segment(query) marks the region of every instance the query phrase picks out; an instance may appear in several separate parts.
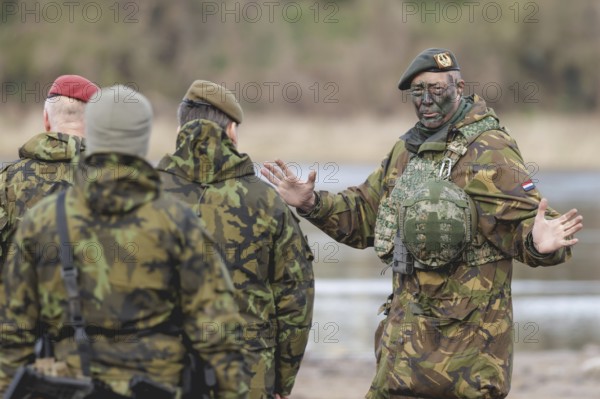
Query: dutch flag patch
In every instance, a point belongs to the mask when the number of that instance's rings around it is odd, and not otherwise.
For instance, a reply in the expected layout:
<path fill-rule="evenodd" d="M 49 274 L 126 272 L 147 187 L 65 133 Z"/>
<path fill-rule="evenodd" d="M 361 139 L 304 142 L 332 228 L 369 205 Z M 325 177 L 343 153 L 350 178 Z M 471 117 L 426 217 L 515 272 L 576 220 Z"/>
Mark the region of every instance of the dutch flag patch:
<path fill-rule="evenodd" d="M 531 179 L 528 179 L 528 180 L 522 183 L 522 185 L 521 185 L 524 191 L 529 191 L 535 188 L 535 186 Z"/>

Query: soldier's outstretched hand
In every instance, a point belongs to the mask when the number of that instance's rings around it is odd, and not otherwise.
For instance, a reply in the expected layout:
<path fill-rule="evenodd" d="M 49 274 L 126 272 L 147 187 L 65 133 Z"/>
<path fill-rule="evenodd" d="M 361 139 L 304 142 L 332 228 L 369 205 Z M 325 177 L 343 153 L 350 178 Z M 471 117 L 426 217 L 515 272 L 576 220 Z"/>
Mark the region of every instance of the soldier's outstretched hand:
<path fill-rule="evenodd" d="M 307 211 L 309 211 L 315 207 L 315 195 L 314 191 L 316 176 L 315 170 L 310 172 L 306 181 L 301 181 L 288 167 L 282 160 L 278 159 L 273 162 L 265 162 L 261 170 L 261 174 L 267 178 L 276 188 L 280 195 L 288 205 Z"/>
<path fill-rule="evenodd" d="M 544 217 L 545 212 L 548 206 L 548 202 L 544 197 L 539 205 L 532 232 L 533 241 L 537 251 L 543 254 L 553 252 L 563 247 L 573 245 L 577 243 L 578 239 L 571 236 L 583 228 L 582 221 L 583 217 L 579 215 L 576 209 L 572 209 L 558 218 L 549 220 Z"/>

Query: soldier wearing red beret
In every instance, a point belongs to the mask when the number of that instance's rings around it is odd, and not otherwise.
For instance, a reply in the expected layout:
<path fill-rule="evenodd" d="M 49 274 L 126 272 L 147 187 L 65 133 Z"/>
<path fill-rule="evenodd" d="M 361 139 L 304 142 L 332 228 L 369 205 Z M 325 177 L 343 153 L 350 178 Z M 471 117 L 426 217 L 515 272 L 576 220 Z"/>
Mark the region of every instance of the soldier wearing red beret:
<path fill-rule="evenodd" d="M 84 77 L 76 75 L 61 75 L 53 82 L 44 105 L 43 120 L 45 131 L 34 136 L 19 148 L 19 160 L 11 163 L 3 168 L 0 175 L 0 267 L 3 265 L 10 247 L 12 236 L 23 214 L 41 199 L 56 191 L 62 190 L 71 184 L 73 176 L 73 161 L 78 154 L 85 149 L 83 137 L 84 131 L 84 115 L 85 105 L 94 98 L 99 87 Z M 0 301 L 4 301 L 3 290 L 0 286 Z"/>

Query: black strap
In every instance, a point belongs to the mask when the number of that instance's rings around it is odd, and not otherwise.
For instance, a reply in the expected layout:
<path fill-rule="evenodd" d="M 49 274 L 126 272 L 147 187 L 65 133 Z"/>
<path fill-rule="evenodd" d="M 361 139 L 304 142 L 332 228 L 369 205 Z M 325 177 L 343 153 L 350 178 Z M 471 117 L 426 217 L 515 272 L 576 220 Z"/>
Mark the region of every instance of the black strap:
<path fill-rule="evenodd" d="M 69 317 L 70 323 L 74 329 L 74 335 L 78 348 L 83 376 L 91 376 L 90 363 L 91 345 L 85 330 L 85 325 L 81 310 L 81 301 L 77 279 L 78 273 L 77 269 L 73 264 L 73 254 L 70 250 L 70 245 L 67 223 L 65 199 L 66 190 L 59 192 L 57 203 L 56 222 L 60 243 L 61 274 L 67 293 L 68 297 Z"/>

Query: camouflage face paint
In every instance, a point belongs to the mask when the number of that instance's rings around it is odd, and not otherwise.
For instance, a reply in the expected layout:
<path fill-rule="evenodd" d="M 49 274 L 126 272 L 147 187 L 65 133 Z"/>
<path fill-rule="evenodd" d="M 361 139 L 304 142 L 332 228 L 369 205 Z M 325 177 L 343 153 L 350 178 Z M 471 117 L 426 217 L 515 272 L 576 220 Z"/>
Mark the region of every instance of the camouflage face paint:
<path fill-rule="evenodd" d="M 435 129 L 444 125 L 452 116 L 456 111 L 460 102 L 460 96 L 457 89 L 457 86 L 452 77 L 449 73 L 440 73 L 424 72 L 416 77 L 413 81 L 410 91 L 417 116 L 424 127 L 431 129 Z"/>

